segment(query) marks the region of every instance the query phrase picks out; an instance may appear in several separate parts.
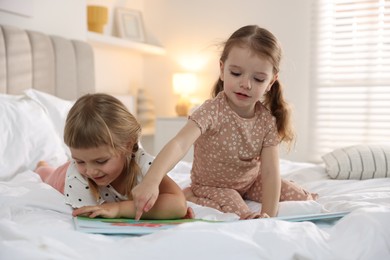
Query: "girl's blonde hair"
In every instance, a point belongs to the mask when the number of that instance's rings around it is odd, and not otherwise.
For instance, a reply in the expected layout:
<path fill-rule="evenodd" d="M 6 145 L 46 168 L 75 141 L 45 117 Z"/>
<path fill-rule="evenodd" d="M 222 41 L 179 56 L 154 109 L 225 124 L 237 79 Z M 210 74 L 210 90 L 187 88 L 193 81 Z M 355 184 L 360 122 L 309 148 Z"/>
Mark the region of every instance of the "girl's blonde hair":
<path fill-rule="evenodd" d="M 236 46 L 244 47 L 245 46 L 251 49 L 256 54 L 269 60 L 273 67 L 273 71 L 274 75 L 278 74 L 280 69 L 279 67 L 282 55 L 282 50 L 280 44 L 275 36 L 267 30 L 256 25 L 249 25 L 240 28 L 232 34 L 224 44 L 224 47 L 219 61 L 225 62 L 232 48 Z M 295 137 L 294 130 L 291 121 L 291 110 L 289 105 L 284 98 L 282 85 L 279 80 L 276 80 L 270 90 L 266 94 L 262 103 L 271 111 L 272 115 L 276 118 L 276 122 L 279 136 L 281 141 L 285 142 L 290 147 Z M 215 97 L 219 92 L 223 91 L 223 81 L 218 79 L 212 91 L 212 96 Z"/>
<path fill-rule="evenodd" d="M 82 149 L 95 148 L 104 145 L 111 147 L 111 153 L 118 154 L 122 153 L 126 155 L 126 164 L 123 170 L 126 174 L 126 195 L 131 199 L 131 189 L 135 186 L 137 177 L 141 171 L 134 158 L 134 154 L 138 151 L 138 143 L 141 132 L 141 127 L 136 119 L 121 102 L 113 96 L 101 93 L 87 94 L 79 98 L 70 110 L 67 116 L 64 132 L 64 141 L 67 146 L 71 148 Z M 99 199 L 98 187 L 93 181 L 89 180 L 89 185 L 97 200 Z M 134 144 L 129 149 L 129 143 Z"/>

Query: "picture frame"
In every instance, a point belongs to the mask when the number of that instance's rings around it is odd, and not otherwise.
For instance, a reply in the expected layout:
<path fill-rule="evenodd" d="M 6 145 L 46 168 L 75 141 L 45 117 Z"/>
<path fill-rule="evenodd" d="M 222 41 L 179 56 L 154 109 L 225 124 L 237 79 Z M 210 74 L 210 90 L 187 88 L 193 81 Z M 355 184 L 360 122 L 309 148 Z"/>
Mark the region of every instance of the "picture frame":
<path fill-rule="evenodd" d="M 137 10 L 128 9 L 124 8 L 116 8 L 116 21 L 118 32 L 118 36 L 122 38 L 136 41 L 141 42 L 145 42 L 145 33 L 143 21 L 141 12 Z"/>

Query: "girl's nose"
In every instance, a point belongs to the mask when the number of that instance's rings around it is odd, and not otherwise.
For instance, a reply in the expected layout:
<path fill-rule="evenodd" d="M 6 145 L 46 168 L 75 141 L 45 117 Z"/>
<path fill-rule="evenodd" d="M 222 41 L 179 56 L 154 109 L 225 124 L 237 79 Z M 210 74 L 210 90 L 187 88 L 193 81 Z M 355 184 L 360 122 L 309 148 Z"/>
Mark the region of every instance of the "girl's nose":
<path fill-rule="evenodd" d="M 91 177 L 91 175 L 92 177 L 95 171 L 96 173 L 96 169 L 90 165 L 88 165 L 86 166 L 84 171 L 86 175 Z"/>
<path fill-rule="evenodd" d="M 251 81 L 249 77 L 247 76 L 243 76 L 240 81 L 240 86 L 245 88 L 249 90 L 253 89 L 252 88 Z"/>

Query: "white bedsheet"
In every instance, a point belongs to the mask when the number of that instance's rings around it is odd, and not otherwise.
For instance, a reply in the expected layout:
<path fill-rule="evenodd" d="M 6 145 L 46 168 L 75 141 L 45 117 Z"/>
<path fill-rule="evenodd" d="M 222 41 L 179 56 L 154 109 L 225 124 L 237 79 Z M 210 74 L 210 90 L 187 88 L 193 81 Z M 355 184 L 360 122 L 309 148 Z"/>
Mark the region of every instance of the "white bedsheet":
<path fill-rule="evenodd" d="M 140 237 L 85 234 L 74 230 L 70 207 L 64 204 L 62 195 L 41 181 L 37 175 L 29 170 L 17 174 L 12 180 L 0 182 L 0 259 L 188 259 L 390 259 L 390 178 L 359 181 L 354 180 L 342 181 L 329 179 L 321 165 L 281 161 L 281 169 L 284 177 L 295 181 L 311 191 L 319 193 L 320 197 L 318 201 L 305 203 L 293 202 L 281 203 L 279 215 L 314 213 L 324 211 L 338 211 L 351 210 L 351 213 L 336 223 L 317 223 L 307 222 L 295 223 L 272 219 L 264 219 L 240 221 L 231 221 L 223 223 L 187 223 L 172 229 Z M 224 214 L 212 209 L 192 205 L 198 218 L 233 220 L 237 217 L 233 214 Z M 181 163 L 170 174 L 183 188 L 189 184 L 189 164 Z M 250 207 L 259 208 L 260 204 L 251 202 Z"/>

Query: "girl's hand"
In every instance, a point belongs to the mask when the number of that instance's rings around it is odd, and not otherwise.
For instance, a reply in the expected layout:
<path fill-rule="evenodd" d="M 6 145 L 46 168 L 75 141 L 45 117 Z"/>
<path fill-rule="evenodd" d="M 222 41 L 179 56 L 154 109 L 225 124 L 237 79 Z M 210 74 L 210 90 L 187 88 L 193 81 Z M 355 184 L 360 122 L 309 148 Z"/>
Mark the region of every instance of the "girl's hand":
<path fill-rule="evenodd" d="M 263 218 L 270 218 L 270 216 L 266 213 L 259 213 L 253 212 L 255 213 L 250 213 L 242 215 L 241 214 L 240 220 L 254 219 Z"/>
<path fill-rule="evenodd" d="M 133 188 L 132 193 L 134 203 L 136 212 L 135 213 L 135 220 L 139 220 L 144 212 L 148 212 L 154 205 L 159 195 L 159 185 L 151 184 L 150 184 L 145 181 L 143 181 L 135 187 Z"/>
<path fill-rule="evenodd" d="M 84 206 L 80 208 L 74 210 L 72 214 L 74 216 L 84 216 L 92 218 L 98 217 L 99 216 L 105 218 L 119 218 L 120 216 L 119 211 L 120 213 L 120 207 L 119 203 L 105 203 L 101 205 L 91 206 Z"/>
<path fill-rule="evenodd" d="M 270 216 L 266 213 L 261 213 L 260 216 L 260 218 L 270 218 Z"/>

